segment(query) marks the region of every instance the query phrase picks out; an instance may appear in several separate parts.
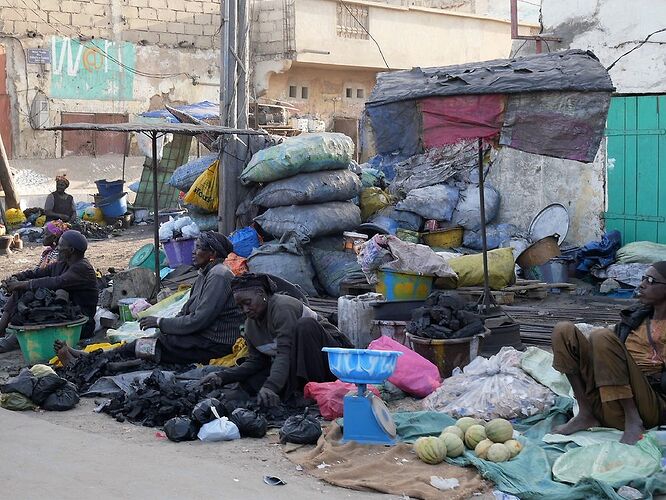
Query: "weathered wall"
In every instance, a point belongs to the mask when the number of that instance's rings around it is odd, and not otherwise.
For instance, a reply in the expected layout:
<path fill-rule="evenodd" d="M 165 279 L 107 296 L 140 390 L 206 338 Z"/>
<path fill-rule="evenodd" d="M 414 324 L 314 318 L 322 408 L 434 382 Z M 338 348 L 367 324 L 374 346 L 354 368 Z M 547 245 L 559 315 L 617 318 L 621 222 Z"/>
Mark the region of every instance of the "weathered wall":
<path fill-rule="evenodd" d="M 605 169 L 605 151 L 603 146 L 592 164 L 585 164 L 574 161 L 555 159 L 506 148 L 501 149 L 489 175 L 489 181 L 501 194 L 500 211 L 497 222 L 508 222 L 526 230 L 534 217 L 543 208 L 552 203 L 560 203 L 567 208 L 571 220 L 570 229 L 566 240 L 568 244 L 579 245 L 598 238 L 603 233 L 599 215 L 604 211 Z"/>
<path fill-rule="evenodd" d="M 119 113 L 134 115 L 170 103 L 193 102 L 205 99 L 217 101 L 219 76 L 218 61 L 220 14 L 220 1 L 172 0 L 132 0 L 130 5 L 120 0 L 77 1 L 35 0 L 41 9 L 27 8 L 26 4 L 0 0 L 0 43 L 6 47 L 8 54 L 8 73 L 11 77 L 13 150 L 16 157 L 58 157 L 61 153 L 60 134 L 31 128 L 28 117 L 38 91 L 48 97 L 50 124 L 59 124 L 62 112 Z M 50 50 L 51 64 L 28 64 L 24 50 L 38 47 Z"/>
<path fill-rule="evenodd" d="M 562 38 L 562 43 L 550 43 L 553 49 L 579 48 L 593 51 L 604 66 L 608 67 L 621 56 L 635 47 L 651 33 L 666 26 L 666 2 L 650 0 L 636 0 L 629 2 L 622 0 L 543 0 L 543 21 L 546 32 Z M 609 72 L 618 93 L 666 93 L 666 32 L 662 32 L 651 37 L 649 41 L 631 53 L 619 60 Z"/>
<path fill-rule="evenodd" d="M 268 90 L 264 97 L 271 99 L 287 101 L 300 110 L 300 114 L 315 117 L 326 121 L 328 129 L 332 124 L 333 117 L 358 118 L 363 110 L 367 96 L 374 86 L 376 71 L 317 67 L 303 66 L 295 63 L 287 73 L 275 73 L 270 77 Z M 296 86 L 297 98 L 289 97 L 289 86 Z M 304 86 L 308 88 L 309 97 L 305 99 L 301 98 L 301 90 Z M 359 89 L 363 90 L 364 98 L 358 98 L 356 93 Z M 348 98 L 346 94 L 346 88 L 352 89 L 352 97 Z"/>

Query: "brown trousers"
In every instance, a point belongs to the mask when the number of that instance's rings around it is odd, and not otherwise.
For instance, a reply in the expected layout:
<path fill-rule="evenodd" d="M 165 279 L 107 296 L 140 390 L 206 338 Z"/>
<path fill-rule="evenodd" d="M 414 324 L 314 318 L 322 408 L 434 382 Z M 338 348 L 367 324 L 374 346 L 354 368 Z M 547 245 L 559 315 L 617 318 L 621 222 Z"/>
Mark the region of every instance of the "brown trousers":
<path fill-rule="evenodd" d="M 582 378 L 585 388 L 587 400 L 591 403 L 593 413 L 603 426 L 624 430 L 624 412 L 619 400 L 632 395 L 645 428 L 649 429 L 662 423 L 666 408 L 666 403 L 663 397 L 652 388 L 648 380 L 633 359 L 622 342 L 611 330 L 603 329 L 592 331 L 588 339 L 571 322 L 561 322 L 556 325 L 552 337 L 552 343 L 554 359 L 553 368 L 566 375 L 578 374 Z"/>

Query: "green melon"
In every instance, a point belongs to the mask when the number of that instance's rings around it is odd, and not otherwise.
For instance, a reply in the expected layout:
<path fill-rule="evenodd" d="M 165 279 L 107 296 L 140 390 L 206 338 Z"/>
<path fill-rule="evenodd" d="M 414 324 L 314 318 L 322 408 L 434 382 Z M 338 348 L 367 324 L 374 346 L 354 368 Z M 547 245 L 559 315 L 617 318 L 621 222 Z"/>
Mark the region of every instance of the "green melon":
<path fill-rule="evenodd" d="M 444 441 L 437 437 L 421 437 L 416 440 L 413 447 L 419 459 L 424 462 L 430 464 L 438 464 L 443 461 L 447 454 L 447 449 Z"/>
<path fill-rule="evenodd" d="M 455 425 L 459 427 L 463 432 L 463 433 L 467 433 L 466 432 L 470 426 L 482 424 L 481 420 L 470 417 L 461 417 L 456 423 Z"/>
<path fill-rule="evenodd" d="M 484 439 L 478 443 L 474 450 L 476 456 L 482 459 L 487 460 L 487 455 L 488 450 L 494 443 L 488 439 Z"/>
<path fill-rule="evenodd" d="M 445 444 L 447 452 L 447 456 L 452 458 L 457 457 L 463 454 L 465 448 L 462 439 L 454 434 L 450 433 L 444 433 L 439 437 Z"/>
<path fill-rule="evenodd" d="M 511 459 L 518 455 L 521 451 L 522 447 L 521 443 L 516 440 L 511 439 L 507 441 L 503 444 L 509 449 L 511 455 Z"/>
<path fill-rule="evenodd" d="M 455 425 L 451 426 L 449 426 L 445 428 L 442 432 L 440 436 L 441 437 L 448 433 L 453 434 L 457 436 L 462 440 L 464 439 L 464 431 L 459 427 Z"/>
<path fill-rule="evenodd" d="M 487 460 L 494 462 L 504 462 L 510 459 L 511 455 L 509 449 L 504 444 L 500 443 L 495 443 L 488 449 L 487 456 Z"/>
<path fill-rule="evenodd" d="M 486 439 L 486 434 L 483 425 L 476 424 L 469 427 L 465 433 L 465 443 L 469 449 L 474 449 L 480 441 Z"/>
<path fill-rule="evenodd" d="M 499 418 L 492 420 L 486 424 L 485 429 L 487 437 L 495 443 L 502 443 L 513 438 L 513 429 L 512 424 L 507 420 Z"/>

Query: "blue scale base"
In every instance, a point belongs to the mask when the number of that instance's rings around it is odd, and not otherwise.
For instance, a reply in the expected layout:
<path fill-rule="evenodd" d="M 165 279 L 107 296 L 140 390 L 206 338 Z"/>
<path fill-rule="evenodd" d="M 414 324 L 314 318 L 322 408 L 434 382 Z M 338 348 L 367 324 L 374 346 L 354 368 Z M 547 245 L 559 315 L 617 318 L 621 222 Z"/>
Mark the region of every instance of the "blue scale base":
<path fill-rule="evenodd" d="M 369 444 L 392 445 L 396 444 L 397 439 L 390 437 L 378 422 L 373 410 L 371 398 L 375 397 L 371 392 L 368 396 L 350 395 L 344 396 L 344 403 L 343 414 L 344 418 L 342 442 L 353 441 L 364 444 Z"/>

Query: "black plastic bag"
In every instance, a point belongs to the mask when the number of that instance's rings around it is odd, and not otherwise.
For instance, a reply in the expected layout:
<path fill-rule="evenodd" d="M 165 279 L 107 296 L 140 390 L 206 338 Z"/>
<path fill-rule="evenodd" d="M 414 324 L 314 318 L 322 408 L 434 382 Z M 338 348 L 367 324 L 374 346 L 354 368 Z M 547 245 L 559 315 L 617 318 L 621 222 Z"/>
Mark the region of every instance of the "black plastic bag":
<path fill-rule="evenodd" d="M 313 417 L 308 415 L 307 407 L 303 415 L 292 416 L 287 419 L 282 427 L 279 431 L 279 435 L 281 443 L 310 444 L 316 444 L 322 433 L 322 429 L 320 423 Z"/>
<path fill-rule="evenodd" d="M 44 410 L 53 411 L 65 411 L 74 408 L 80 400 L 76 386 L 69 381 L 65 385 L 55 390 L 55 392 L 51 393 L 41 405 Z"/>
<path fill-rule="evenodd" d="M 28 398 L 32 398 L 34 387 L 37 379 L 27 370 L 21 372 L 18 376 L 11 379 L 0 387 L 0 391 L 3 393 L 9 393 L 13 392 L 21 394 Z"/>
<path fill-rule="evenodd" d="M 196 423 L 189 418 L 185 417 L 174 417 L 167 421 L 164 426 L 165 433 L 169 440 L 176 442 L 196 440 L 198 429 Z"/>
<path fill-rule="evenodd" d="M 67 384 L 66 380 L 56 375 L 47 375 L 38 379 L 35 383 L 31 398 L 37 405 L 41 406 L 50 395 Z"/>
<path fill-rule="evenodd" d="M 245 408 L 236 408 L 231 414 L 229 418 L 238 428 L 242 437 L 247 437 L 260 438 L 266 436 L 267 426 L 267 421 L 265 417 Z"/>
<path fill-rule="evenodd" d="M 201 426 L 217 418 L 212 412 L 211 408 L 215 407 L 215 408 L 221 418 L 228 415 L 223 404 L 217 398 L 207 398 L 196 404 L 192 410 L 191 414 L 191 418 L 197 425 Z"/>

